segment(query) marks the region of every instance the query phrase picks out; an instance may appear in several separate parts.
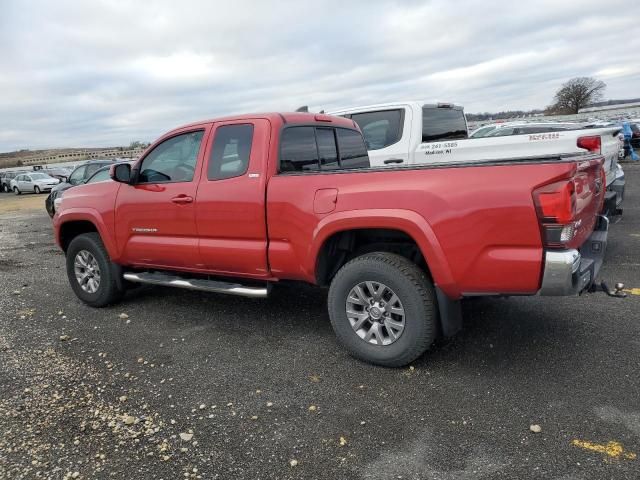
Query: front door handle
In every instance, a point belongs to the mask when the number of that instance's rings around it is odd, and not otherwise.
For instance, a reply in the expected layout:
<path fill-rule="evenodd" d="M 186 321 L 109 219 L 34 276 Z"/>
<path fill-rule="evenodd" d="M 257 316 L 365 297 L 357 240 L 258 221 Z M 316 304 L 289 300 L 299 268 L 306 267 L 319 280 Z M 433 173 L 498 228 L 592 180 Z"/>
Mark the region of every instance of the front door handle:
<path fill-rule="evenodd" d="M 405 161 L 402 159 L 386 159 L 388 160 L 384 160 L 384 164 L 390 164 L 395 163 L 400 164 L 398 163 L 402 163 Z"/>
<path fill-rule="evenodd" d="M 174 197 L 170 200 L 174 203 L 179 204 L 183 204 L 192 203 L 193 201 L 193 197 L 185 195 L 181 195 Z"/>

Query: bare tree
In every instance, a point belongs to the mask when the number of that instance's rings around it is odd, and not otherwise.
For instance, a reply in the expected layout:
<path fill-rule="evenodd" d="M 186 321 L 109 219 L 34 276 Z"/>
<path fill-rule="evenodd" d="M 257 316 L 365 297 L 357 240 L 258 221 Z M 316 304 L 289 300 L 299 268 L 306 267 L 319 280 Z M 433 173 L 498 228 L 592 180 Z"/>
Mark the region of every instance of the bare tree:
<path fill-rule="evenodd" d="M 590 104 L 602 99 L 606 84 L 602 81 L 589 77 L 576 77 L 566 82 L 562 86 L 556 93 L 554 99 L 554 103 L 549 109 L 556 113 L 578 113 L 579 109 L 583 108 Z"/>

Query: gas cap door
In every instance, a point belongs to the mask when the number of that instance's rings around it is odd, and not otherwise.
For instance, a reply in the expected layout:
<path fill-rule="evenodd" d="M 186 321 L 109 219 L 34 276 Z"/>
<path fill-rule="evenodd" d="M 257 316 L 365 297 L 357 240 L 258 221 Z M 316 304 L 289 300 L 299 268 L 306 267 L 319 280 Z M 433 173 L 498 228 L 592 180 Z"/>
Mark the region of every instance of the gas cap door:
<path fill-rule="evenodd" d="M 326 188 L 324 189 L 320 189 L 315 192 L 314 203 L 314 213 L 319 214 L 323 214 L 331 212 L 334 210 L 337 202 L 338 189 L 330 188 Z"/>

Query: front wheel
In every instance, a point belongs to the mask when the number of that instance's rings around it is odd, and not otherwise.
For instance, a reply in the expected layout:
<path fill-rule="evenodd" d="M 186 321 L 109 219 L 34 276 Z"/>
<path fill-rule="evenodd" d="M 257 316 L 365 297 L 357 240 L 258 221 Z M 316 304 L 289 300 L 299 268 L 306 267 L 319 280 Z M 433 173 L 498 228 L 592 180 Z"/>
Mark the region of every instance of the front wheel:
<path fill-rule="evenodd" d="M 66 263 L 69 282 L 77 297 L 85 303 L 93 307 L 102 307 L 117 302 L 123 296 L 123 291 L 118 287 L 111 261 L 99 235 L 95 233 L 87 233 L 75 237 L 71 242 L 66 253 Z"/>
<path fill-rule="evenodd" d="M 40 188 L 37 186 L 35 186 L 34 189 L 34 193 L 36 194 L 40 194 L 41 192 Z"/>
<path fill-rule="evenodd" d="M 426 275 L 419 267 L 400 255 L 381 252 L 363 255 L 354 259 L 341 268 L 331 283 L 328 299 L 328 308 L 333 329 L 342 345 L 355 357 L 368 362 L 389 367 L 399 367 L 408 364 L 423 354 L 434 341 L 437 329 L 436 301 L 433 287 Z"/>

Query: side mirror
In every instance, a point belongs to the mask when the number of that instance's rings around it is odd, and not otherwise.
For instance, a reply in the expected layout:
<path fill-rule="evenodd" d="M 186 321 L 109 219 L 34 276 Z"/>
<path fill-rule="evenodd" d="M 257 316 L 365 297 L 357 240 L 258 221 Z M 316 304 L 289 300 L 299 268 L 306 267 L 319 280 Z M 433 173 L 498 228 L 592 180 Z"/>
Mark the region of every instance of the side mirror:
<path fill-rule="evenodd" d="M 123 164 L 118 164 L 110 166 L 110 176 L 113 181 L 124 183 L 130 183 L 131 179 L 131 165 L 127 163 L 121 163 Z"/>

